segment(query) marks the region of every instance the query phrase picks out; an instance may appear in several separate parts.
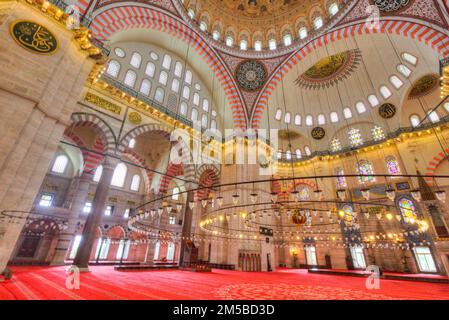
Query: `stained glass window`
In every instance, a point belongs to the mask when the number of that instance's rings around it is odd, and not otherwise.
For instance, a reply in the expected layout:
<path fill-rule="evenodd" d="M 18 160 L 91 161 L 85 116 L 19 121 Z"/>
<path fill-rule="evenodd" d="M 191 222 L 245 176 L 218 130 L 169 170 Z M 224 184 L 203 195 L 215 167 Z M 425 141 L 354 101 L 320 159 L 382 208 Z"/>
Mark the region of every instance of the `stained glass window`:
<path fill-rule="evenodd" d="M 331 146 L 330 144 L 331 150 L 332 152 L 336 152 L 341 150 L 341 144 L 339 139 L 335 138 L 331 141 Z"/>
<path fill-rule="evenodd" d="M 355 147 L 359 146 L 363 144 L 363 140 L 359 129 L 352 128 L 348 133 L 351 146 Z"/>
<path fill-rule="evenodd" d="M 372 176 L 374 173 L 373 167 L 371 163 L 369 161 L 365 160 L 361 160 L 358 164 L 358 174 L 363 175 L 365 176 L 362 176 L 358 177 L 360 183 L 374 182 L 376 180 L 374 176 Z"/>
<path fill-rule="evenodd" d="M 342 189 L 340 188 L 345 188 L 347 186 L 345 177 L 344 176 L 344 170 L 342 168 L 338 168 L 335 170 L 337 177 L 337 188 Z"/>
<path fill-rule="evenodd" d="M 383 128 L 379 126 L 374 126 L 372 129 L 372 134 L 373 138 L 375 141 L 379 141 L 385 139 L 385 134 Z"/>
<path fill-rule="evenodd" d="M 348 223 L 356 223 L 355 214 L 352 207 L 348 205 L 346 205 L 341 209 L 343 210 L 345 214 L 344 215 L 344 220 Z"/>
<path fill-rule="evenodd" d="M 417 219 L 416 208 L 412 200 L 405 198 L 403 198 L 398 201 L 398 205 L 400 210 L 403 217 L 406 222 L 410 221 L 410 219 L 416 220 Z"/>
<path fill-rule="evenodd" d="M 393 157 L 387 157 L 386 160 L 386 164 L 388 171 L 391 175 L 397 175 L 401 173 L 401 171 L 397 160 Z"/>

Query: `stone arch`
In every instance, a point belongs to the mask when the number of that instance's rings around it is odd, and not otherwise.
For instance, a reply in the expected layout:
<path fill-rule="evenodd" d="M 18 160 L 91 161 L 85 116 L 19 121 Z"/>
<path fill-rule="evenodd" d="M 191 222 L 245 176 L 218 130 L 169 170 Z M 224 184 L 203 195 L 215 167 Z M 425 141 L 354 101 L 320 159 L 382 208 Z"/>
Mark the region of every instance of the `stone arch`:
<path fill-rule="evenodd" d="M 426 44 L 436 51 L 444 58 L 449 56 L 449 37 L 444 33 L 431 26 L 427 26 L 413 21 L 382 20 L 378 29 L 371 30 L 366 24 L 365 21 L 361 22 L 357 22 L 349 26 L 345 26 L 327 33 L 311 40 L 300 49 L 289 56 L 277 69 L 270 77 L 267 81 L 264 88 L 259 94 L 256 101 L 254 110 L 251 116 L 251 126 L 256 129 L 259 128 L 262 116 L 268 105 L 269 98 L 283 78 L 292 68 L 317 48 L 342 39 L 364 34 L 368 35 L 374 33 L 394 34 L 415 39 Z"/>
<path fill-rule="evenodd" d="M 447 148 L 444 153 L 441 151 L 436 154 L 435 155 L 429 162 L 426 169 L 425 175 L 429 177 L 424 177 L 424 179 L 427 183 L 429 186 L 433 186 L 434 182 L 434 179 L 430 176 L 434 175 L 438 167 L 442 162 L 444 160 L 448 157 L 449 152 L 449 148 Z"/>
<path fill-rule="evenodd" d="M 102 140 L 104 147 L 104 153 L 109 154 L 114 154 L 116 147 L 116 138 L 110 126 L 103 120 L 97 116 L 92 114 L 82 113 L 73 113 L 71 117 L 72 125 L 66 130 L 70 132 L 70 128 L 77 127 L 81 127 L 92 128 L 98 135 Z"/>
<path fill-rule="evenodd" d="M 232 74 L 228 69 L 214 49 L 207 44 L 200 35 L 188 27 L 184 21 L 169 15 L 151 6 L 143 4 L 136 3 L 125 5 L 115 6 L 114 4 L 105 6 L 94 13 L 91 25 L 93 35 L 99 39 L 105 40 L 110 38 L 114 34 L 122 30 L 137 28 L 149 28 L 168 33 L 175 36 L 180 40 L 186 43 L 194 49 L 206 63 L 210 66 L 223 88 L 231 109 L 235 128 L 247 128 L 247 115 L 237 86 L 233 78 Z"/>
<path fill-rule="evenodd" d="M 106 231 L 106 235 L 109 239 L 113 240 L 117 240 L 124 239 L 126 236 L 126 232 L 124 227 L 120 225 L 116 224 L 109 227 Z"/>
<path fill-rule="evenodd" d="M 166 173 L 162 178 L 160 182 L 159 189 L 158 187 L 159 193 L 163 194 L 167 192 L 170 184 L 174 177 L 184 175 L 184 167 L 182 164 L 178 164 L 170 163 L 167 168 Z"/>
<path fill-rule="evenodd" d="M 219 184 L 221 175 L 220 171 L 217 167 L 213 165 L 205 164 L 198 169 L 196 181 L 198 181 L 199 187 L 208 187 L 197 191 L 196 195 L 196 199 L 199 200 L 203 199 L 208 196 L 209 188 Z"/>
<path fill-rule="evenodd" d="M 158 124 L 146 124 L 135 128 L 126 134 L 122 139 L 118 147 L 119 153 L 123 154 L 127 148 L 130 140 L 134 139 L 143 134 L 149 132 L 162 133 L 170 142 L 171 138 L 171 135 L 174 129 L 166 125 Z M 183 151 L 188 149 L 188 152 L 183 152 L 182 157 L 182 162 L 184 169 L 184 175 L 186 180 L 193 181 L 195 177 L 195 167 L 192 162 L 192 158 L 190 148 L 187 143 L 183 140 L 178 140 L 181 146 Z"/>

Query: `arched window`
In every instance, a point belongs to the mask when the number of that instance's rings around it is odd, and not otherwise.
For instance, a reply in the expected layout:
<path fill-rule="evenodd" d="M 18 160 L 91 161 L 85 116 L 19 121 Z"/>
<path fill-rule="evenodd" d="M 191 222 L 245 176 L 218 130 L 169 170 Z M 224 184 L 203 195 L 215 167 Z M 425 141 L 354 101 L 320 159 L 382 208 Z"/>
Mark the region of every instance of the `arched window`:
<path fill-rule="evenodd" d="M 197 121 L 198 119 L 198 113 L 197 109 L 193 108 L 192 107 L 191 116 L 191 120 L 193 121 Z"/>
<path fill-rule="evenodd" d="M 180 189 L 178 187 L 174 187 L 172 191 L 172 200 L 177 201 L 179 200 L 179 195 Z"/>
<path fill-rule="evenodd" d="M 179 62 L 176 62 L 175 66 L 174 75 L 177 77 L 181 77 L 182 75 L 183 66 L 182 66 L 181 62 L 177 61 Z"/>
<path fill-rule="evenodd" d="M 65 155 L 60 155 L 58 156 L 57 156 L 53 164 L 51 171 L 55 173 L 63 174 L 66 170 L 68 163 L 69 160 L 67 156 Z"/>
<path fill-rule="evenodd" d="M 202 114 L 201 121 L 201 125 L 203 128 L 207 128 L 208 120 L 208 118 L 206 114 Z"/>
<path fill-rule="evenodd" d="M 440 121 L 440 118 L 436 111 L 430 110 L 429 109 L 427 113 L 429 120 L 433 123 L 435 123 Z"/>
<path fill-rule="evenodd" d="M 269 42 L 269 49 L 272 50 L 276 50 L 277 46 L 276 39 L 272 38 L 274 39 L 270 39 Z"/>
<path fill-rule="evenodd" d="M 132 149 L 135 147 L 136 141 L 134 138 L 130 140 L 128 146 L 131 150 Z"/>
<path fill-rule="evenodd" d="M 348 107 L 347 107 L 343 109 L 343 114 L 345 119 L 349 119 L 352 118 L 352 112 L 350 108 Z"/>
<path fill-rule="evenodd" d="M 360 160 L 356 169 L 357 169 L 357 173 L 365 176 L 359 176 L 358 179 L 360 183 L 362 183 L 375 182 L 376 180 L 374 176 L 373 177 L 374 172 L 372 164 L 367 160 Z"/>
<path fill-rule="evenodd" d="M 388 156 L 385 161 L 386 161 L 386 165 L 389 173 L 392 175 L 399 175 L 401 172 L 398 162 L 393 156 Z"/>
<path fill-rule="evenodd" d="M 200 98 L 199 94 L 195 92 L 193 96 L 193 103 L 195 106 L 199 106 L 200 102 Z"/>
<path fill-rule="evenodd" d="M 154 99 L 158 102 L 161 103 L 164 101 L 165 93 L 164 89 L 160 88 L 156 88 L 158 89 L 156 90 Z"/>
<path fill-rule="evenodd" d="M 181 102 L 180 109 L 180 114 L 186 116 L 184 115 L 188 115 L 187 114 L 188 107 L 186 102 Z"/>
<path fill-rule="evenodd" d="M 94 182 L 99 182 L 101 178 L 103 170 L 103 166 L 101 165 L 100 165 L 96 168 L 95 173 L 93 179 Z"/>
<path fill-rule="evenodd" d="M 171 89 L 173 91 L 177 93 L 179 90 L 179 88 L 180 84 L 178 79 L 174 78 L 172 82 Z"/>
<path fill-rule="evenodd" d="M 194 19 L 195 15 L 195 13 L 193 9 L 189 9 L 188 12 L 189 17 L 192 19 Z"/>
<path fill-rule="evenodd" d="M 192 80 L 193 76 L 192 72 L 189 70 L 187 70 L 185 76 L 185 83 L 190 84 L 192 84 Z"/>
<path fill-rule="evenodd" d="M 401 55 L 404 60 L 414 66 L 416 65 L 418 60 L 417 57 L 409 53 L 405 52 Z"/>
<path fill-rule="evenodd" d="M 313 21 L 314 27 L 316 30 L 320 29 L 323 25 L 323 21 L 322 17 L 317 17 L 316 19 L 315 17 L 314 23 Z"/>
<path fill-rule="evenodd" d="M 117 56 L 117 57 L 122 58 L 124 58 L 126 54 L 125 55 L 125 51 L 121 48 L 118 47 L 114 49 L 114 51 Z"/>
<path fill-rule="evenodd" d="M 76 256 L 80 243 L 82 239 L 82 235 L 76 235 L 74 238 L 72 245 L 71 251 L 70 252 L 69 259 L 73 260 Z"/>
<path fill-rule="evenodd" d="M 145 74 L 150 77 L 154 77 L 155 73 L 155 68 L 156 70 L 155 64 L 151 62 L 148 62 L 145 70 Z"/>
<path fill-rule="evenodd" d="M 140 175 L 136 174 L 135 174 L 132 179 L 130 189 L 133 191 L 139 191 L 141 178 Z"/>
<path fill-rule="evenodd" d="M 141 84 L 140 89 L 140 93 L 147 96 L 150 94 L 151 87 L 151 83 L 148 79 L 144 79 Z"/>
<path fill-rule="evenodd" d="M 108 67 L 106 73 L 111 76 L 115 78 L 117 78 L 119 74 L 120 70 L 121 67 L 119 62 L 115 60 L 111 60 L 110 62 L 109 60 Z"/>
<path fill-rule="evenodd" d="M 170 55 L 166 54 L 165 53 L 163 61 L 162 66 L 164 69 L 170 70 L 171 66 L 172 59 Z"/>
<path fill-rule="evenodd" d="M 131 244 L 131 240 L 126 240 L 126 241 L 122 239 L 123 240 L 120 240 L 116 255 L 116 259 L 119 260 L 125 260 L 128 258 L 130 246 Z"/>
<path fill-rule="evenodd" d="M 415 128 L 418 127 L 421 121 L 419 116 L 415 114 L 410 116 L 410 122 L 411 126 Z"/>
<path fill-rule="evenodd" d="M 309 156 L 311 155 L 311 151 L 309 146 L 306 146 L 304 147 L 305 153 L 308 157 Z"/>
<path fill-rule="evenodd" d="M 337 112 L 331 112 L 330 115 L 330 120 L 332 123 L 336 123 L 340 120 L 339 119 Z"/>
<path fill-rule="evenodd" d="M 407 78 L 411 75 L 412 71 L 406 66 L 402 64 L 399 64 L 397 67 L 397 71 L 403 75 L 403 76 Z"/>
<path fill-rule="evenodd" d="M 445 104 L 443 105 L 446 111 L 449 112 L 449 102 L 445 102 L 447 103 L 443 103 Z"/>
<path fill-rule="evenodd" d="M 292 151 L 288 150 L 286 152 L 286 160 L 290 161 L 292 158 L 291 152 Z"/>
<path fill-rule="evenodd" d="M 326 122 L 325 115 L 323 114 L 319 114 L 317 118 L 317 121 L 318 125 L 324 125 Z"/>
<path fill-rule="evenodd" d="M 301 27 L 303 28 L 300 28 L 298 32 L 300 40 L 301 39 L 305 39 L 307 37 L 308 33 L 307 28 L 305 27 Z"/>
<path fill-rule="evenodd" d="M 153 258 L 155 261 L 159 259 L 160 245 L 160 241 L 157 241 L 155 245 L 155 248 Z"/>
<path fill-rule="evenodd" d="M 98 241 L 97 247 L 96 254 L 95 258 L 98 259 L 102 260 L 106 260 L 108 256 L 109 251 L 111 242 L 111 239 L 107 238 L 106 239 L 100 238 Z"/>
<path fill-rule="evenodd" d="M 215 129 L 217 129 L 217 125 L 216 120 L 212 119 L 211 122 L 211 129 L 217 130 Z"/>
<path fill-rule="evenodd" d="M 260 40 L 256 40 L 254 43 L 254 47 L 255 51 L 261 51 L 262 49 L 262 42 Z"/>
<path fill-rule="evenodd" d="M 134 87 L 136 80 L 137 75 L 136 74 L 133 70 L 128 70 L 125 76 L 124 80 L 124 84 L 130 87 Z"/>
<path fill-rule="evenodd" d="M 399 89 L 403 84 L 402 80 L 401 80 L 395 75 L 394 75 L 389 78 L 390 83 L 397 89 Z"/>
<path fill-rule="evenodd" d="M 203 101 L 202 105 L 203 111 L 208 112 L 209 112 L 209 101 L 207 99 L 203 99 Z"/>
<path fill-rule="evenodd" d="M 160 74 L 159 79 L 159 83 L 165 86 L 166 85 L 168 80 L 168 76 L 167 72 L 163 71 L 161 71 Z"/>
<path fill-rule="evenodd" d="M 368 100 L 372 108 L 373 107 L 377 107 L 375 106 L 379 105 L 379 101 L 377 97 L 373 94 L 368 96 Z"/>
<path fill-rule="evenodd" d="M 207 30 L 207 24 L 203 21 L 202 21 L 199 26 L 201 31 L 206 32 Z"/>
<path fill-rule="evenodd" d="M 363 102 L 359 102 L 357 103 L 356 104 L 356 109 L 359 114 L 361 114 L 365 112 L 366 112 L 366 108 Z"/>
<path fill-rule="evenodd" d="M 290 124 L 291 120 L 291 113 L 289 112 L 287 112 L 284 117 L 284 121 L 286 124 Z"/>
<path fill-rule="evenodd" d="M 127 170 L 127 166 L 123 163 L 119 163 L 116 167 L 114 171 L 113 176 L 111 181 L 111 185 L 118 187 L 123 187 L 126 178 Z"/>
<path fill-rule="evenodd" d="M 132 55 L 130 63 L 130 65 L 138 69 L 139 68 L 140 68 L 142 58 L 140 54 L 136 52 L 135 51 Z"/>
<path fill-rule="evenodd" d="M 219 40 L 221 36 L 220 37 L 220 32 L 216 31 L 215 30 L 212 34 L 214 40 L 218 41 Z"/>
<path fill-rule="evenodd" d="M 292 38 L 291 34 L 286 34 L 283 38 L 284 45 L 286 46 L 290 46 L 292 43 Z"/>
<path fill-rule="evenodd" d="M 306 126 L 313 126 L 313 117 L 311 115 L 307 115 L 305 119 L 305 122 Z"/>
<path fill-rule="evenodd" d="M 240 43 L 240 50 L 247 50 L 248 46 L 248 42 L 245 40 L 241 40 Z"/>
<path fill-rule="evenodd" d="M 169 261 L 173 261 L 174 259 L 175 248 L 175 244 L 173 242 L 169 242 L 167 250 L 167 260 Z"/>
<path fill-rule="evenodd" d="M 188 86 L 184 86 L 183 91 L 183 98 L 188 100 L 190 97 L 190 88 Z"/>
<path fill-rule="evenodd" d="M 278 160 L 282 159 L 282 150 L 280 149 L 278 150 L 276 156 L 277 154 L 277 158 Z"/>
<path fill-rule="evenodd" d="M 300 149 L 298 149 L 300 148 L 296 149 L 295 154 L 296 152 L 296 157 L 297 159 L 301 159 L 302 157 L 302 153 Z"/>
<path fill-rule="evenodd" d="M 385 86 L 381 86 L 380 88 L 380 92 L 384 99 L 388 99 L 392 94 L 389 88 Z"/>
<path fill-rule="evenodd" d="M 301 120 L 301 115 L 297 114 L 295 117 L 295 125 L 300 126 L 301 124 L 302 118 Z"/>
<path fill-rule="evenodd" d="M 403 218 L 406 222 L 416 221 L 417 219 L 417 211 L 413 201 L 407 198 L 402 198 L 398 200 L 398 206 Z"/>
<path fill-rule="evenodd" d="M 338 7 L 337 3 L 332 3 L 329 7 L 329 14 L 330 16 L 334 16 L 339 11 L 339 7 Z"/>
<path fill-rule="evenodd" d="M 226 37 L 226 41 L 225 41 L 227 46 L 232 47 L 234 43 L 234 39 L 230 36 L 228 36 Z"/>
<path fill-rule="evenodd" d="M 282 115 L 282 111 L 281 109 L 277 109 L 275 116 L 275 119 L 279 121 L 281 120 Z"/>

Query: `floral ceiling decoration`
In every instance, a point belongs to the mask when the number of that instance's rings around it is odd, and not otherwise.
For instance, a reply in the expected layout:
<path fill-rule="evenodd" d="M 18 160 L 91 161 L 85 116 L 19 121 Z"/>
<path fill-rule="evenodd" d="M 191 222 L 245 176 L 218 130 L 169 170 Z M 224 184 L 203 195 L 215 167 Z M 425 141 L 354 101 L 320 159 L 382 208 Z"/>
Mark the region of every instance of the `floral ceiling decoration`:
<path fill-rule="evenodd" d="M 249 91 L 255 91 L 261 88 L 265 82 L 267 77 L 267 70 L 263 64 L 255 60 L 246 60 L 241 63 L 237 66 L 236 73 L 236 77 L 238 81 L 239 86 L 244 90 Z"/>
<path fill-rule="evenodd" d="M 300 88 L 311 89 L 328 88 L 349 77 L 357 68 L 362 58 L 360 49 L 353 49 L 332 55 L 322 59 L 307 70 L 295 80 L 295 84 Z"/>
<path fill-rule="evenodd" d="M 436 74 L 428 74 L 418 79 L 413 85 L 410 91 L 408 98 L 411 99 L 416 99 L 423 96 L 427 95 L 437 88 L 439 85 L 439 76 Z"/>

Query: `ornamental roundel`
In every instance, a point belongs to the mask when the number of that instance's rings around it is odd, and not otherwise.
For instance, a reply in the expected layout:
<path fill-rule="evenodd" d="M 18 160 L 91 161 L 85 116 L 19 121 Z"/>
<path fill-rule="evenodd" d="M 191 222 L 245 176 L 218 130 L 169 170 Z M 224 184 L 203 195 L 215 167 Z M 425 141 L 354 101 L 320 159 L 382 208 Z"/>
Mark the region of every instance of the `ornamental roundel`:
<path fill-rule="evenodd" d="M 433 92 L 433 90 L 439 86 L 439 76 L 436 74 L 428 74 L 418 79 L 413 85 L 408 96 L 409 99 L 415 99 L 427 95 L 432 92 Z"/>
<path fill-rule="evenodd" d="M 411 0 L 373 0 L 374 4 L 378 7 L 381 12 L 393 12 L 404 9 L 405 8 L 413 1 Z"/>
<path fill-rule="evenodd" d="M 389 103 L 383 103 L 379 108 L 379 114 L 382 118 L 387 119 L 389 119 L 395 116 L 396 112 L 396 108 L 393 104 Z"/>
<path fill-rule="evenodd" d="M 265 82 L 267 77 L 267 71 L 265 67 L 261 62 L 254 60 L 247 60 L 242 62 L 237 66 L 236 73 L 236 77 L 239 85 L 243 90 L 250 91 L 255 91 L 261 88 Z"/>
<path fill-rule="evenodd" d="M 48 29 L 41 25 L 37 23 L 30 21 L 22 20 L 12 22 L 10 32 L 14 40 L 21 46 L 26 49 L 34 52 L 40 54 L 51 54 L 55 52 L 58 47 L 58 42 L 56 38 Z"/>
<path fill-rule="evenodd" d="M 128 117 L 129 121 L 133 124 L 135 125 L 139 125 L 142 121 L 142 118 L 140 114 L 136 112 L 131 112 Z"/>
<path fill-rule="evenodd" d="M 325 134 L 325 130 L 321 127 L 314 127 L 311 133 L 312 137 L 316 140 L 320 140 L 324 138 Z"/>

